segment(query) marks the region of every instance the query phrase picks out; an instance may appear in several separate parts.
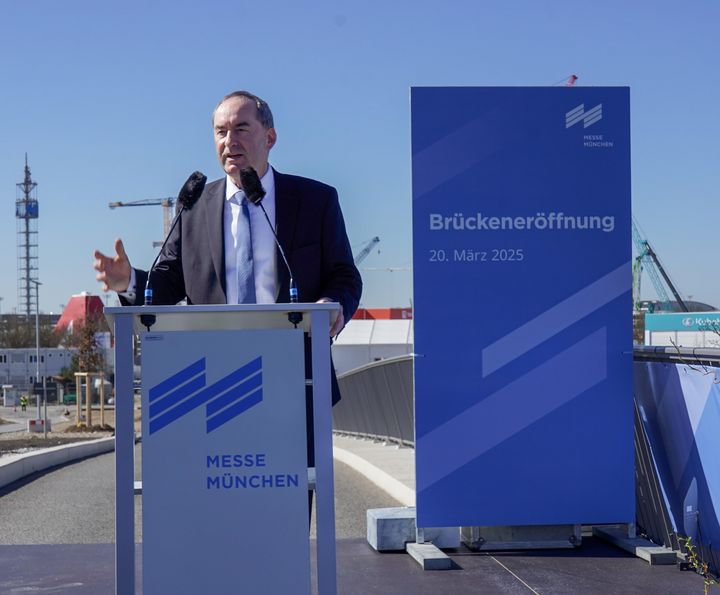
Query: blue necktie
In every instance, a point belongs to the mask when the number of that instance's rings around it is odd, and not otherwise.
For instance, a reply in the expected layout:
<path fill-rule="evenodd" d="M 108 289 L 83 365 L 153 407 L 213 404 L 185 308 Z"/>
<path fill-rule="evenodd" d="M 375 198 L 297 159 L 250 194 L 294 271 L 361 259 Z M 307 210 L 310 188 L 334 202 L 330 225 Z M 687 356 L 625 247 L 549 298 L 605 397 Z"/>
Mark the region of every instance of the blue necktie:
<path fill-rule="evenodd" d="M 253 258 L 252 241 L 250 219 L 247 199 L 242 192 L 235 195 L 240 201 L 241 210 L 238 219 L 237 231 L 238 235 L 237 258 L 238 298 L 238 304 L 256 303 L 256 298 L 254 276 Z"/>

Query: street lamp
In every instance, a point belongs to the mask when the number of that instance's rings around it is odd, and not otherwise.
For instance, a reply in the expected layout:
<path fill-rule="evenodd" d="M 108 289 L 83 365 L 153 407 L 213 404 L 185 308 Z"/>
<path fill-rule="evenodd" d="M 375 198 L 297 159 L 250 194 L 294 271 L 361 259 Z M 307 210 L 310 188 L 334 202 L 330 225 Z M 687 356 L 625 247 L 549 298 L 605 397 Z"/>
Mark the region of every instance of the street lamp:
<path fill-rule="evenodd" d="M 35 279 L 28 279 L 35 285 L 36 293 L 36 315 L 35 319 L 36 335 L 36 370 L 35 383 L 39 382 L 40 374 L 40 353 L 39 330 L 39 287 L 42 283 Z M 45 409 L 45 413 L 43 427 L 44 437 L 47 437 L 47 412 L 46 389 L 46 382 L 43 374 L 43 398 Z M 37 393 L 37 420 L 41 420 L 41 412 L 40 397 Z"/>

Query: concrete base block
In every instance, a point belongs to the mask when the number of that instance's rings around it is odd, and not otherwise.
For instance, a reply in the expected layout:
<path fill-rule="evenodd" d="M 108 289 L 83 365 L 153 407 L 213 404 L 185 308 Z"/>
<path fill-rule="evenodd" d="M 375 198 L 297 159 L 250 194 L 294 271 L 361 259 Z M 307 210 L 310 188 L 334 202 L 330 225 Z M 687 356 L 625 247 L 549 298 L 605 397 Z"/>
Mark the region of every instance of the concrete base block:
<path fill-rule="evenodd" d="M 367 524 L 367 541 L 377 551 L 405 550 L 406 543 L 415 541 L 416 533 L 416 526 L 415 522 L 416 512 L 414 507 L 400 507 L 396 508 L 389 508 L 369 509 L 366 514 Z"/>
<path fill-rule="evenodd" d="M 399 507 L 395 508 L 369 509 L 367 513 L 367 541 L 376 551 L 406 550 L 405 543 L 416 541 L 416 507 Z M 439 548 L 455 548 L 460 546 L 460 532 L 458 527 L 441 527 L 439 528 L 424 528 L 424 542 L 430 542 Z"/>
<path fill-rule="evenodd" d="M 44 432 L 45 425 L 45 419 L 27 419 L 27 431 L 33 433 L 37 433 Z M 51 422 L 48 418 L 47 423 L 47 431 L 51 431 Z"/>
<path fill-rule="evenodd" d="M 581 525 L 536 525 L 532 526 L 486 526 L 462 527 L 462 540 L 468 548 L 475 550 L 521 550 L 544 549 L 567 549 L 579 547 L 582 542 L 582 536 Z"/>
<path fill-rule="evenodd" d="M 667 565 L 676 564 L 678 561 L 677 553 L 671 549 L 659 546 L 643 538 L 633 537 L 635 538 L 628 537 L 627 532 L 618 527 L 601 527 L 593 527 L 593 535 L 603 539 L 624 550 L 634 555 L 647 561 L 652 565 Z"/>
<path fill-rule="evenodd" d="M 447 570 L 453 567 L 452 560 L 436 546 L 430 543 L 407 543 L 406 550 L 423 568 L 423 570 Z"/>

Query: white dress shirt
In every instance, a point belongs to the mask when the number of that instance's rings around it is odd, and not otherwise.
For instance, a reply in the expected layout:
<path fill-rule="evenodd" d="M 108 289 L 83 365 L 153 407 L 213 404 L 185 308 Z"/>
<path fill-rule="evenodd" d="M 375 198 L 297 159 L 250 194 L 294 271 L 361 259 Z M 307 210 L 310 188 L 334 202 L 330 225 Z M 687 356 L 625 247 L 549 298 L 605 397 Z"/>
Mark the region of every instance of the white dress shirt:
<path fill-rule="evenodd" d="M 276 245 L 274 236 L 260 206 L 249 203 L 249 208 L 256 299 L 256 303 L 275 303 L 278 292 L 276 252 Z M 228 304 L 238 304 L 237 262 L 238 221 L 241 211 L 242 190 L 236 186 L 231 178 L 227 175 L 226 192 L 223 219 L 225 262 L 226 295 Z M 275 224 L 275 188 L 272 168 L 268 166 L 267 172 L 260 180 L 267 194 L 261 202 L 274 228 Z"/>

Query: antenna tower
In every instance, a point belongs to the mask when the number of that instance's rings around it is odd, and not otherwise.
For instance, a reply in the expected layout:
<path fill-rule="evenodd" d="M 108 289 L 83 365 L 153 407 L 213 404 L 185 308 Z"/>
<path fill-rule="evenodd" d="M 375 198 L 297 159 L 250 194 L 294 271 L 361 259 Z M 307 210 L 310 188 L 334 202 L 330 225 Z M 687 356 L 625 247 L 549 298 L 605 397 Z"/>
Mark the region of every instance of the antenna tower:
<path fill-rule="evenodd" d="M 37 184 L 32 180 L 30 170 L 27 163 L 27 154 L 25 154 L 24 180 L 16 185 L 17 253 L 18 305 L 18 312 L 24 312 L 28 319 L 38 306 L 35 299 L 36 294 L 31 280 L 37 280 L 38 264 L 38 236 L 37 221 L 39 214 L 39 209 L 36 190 Z"/>

